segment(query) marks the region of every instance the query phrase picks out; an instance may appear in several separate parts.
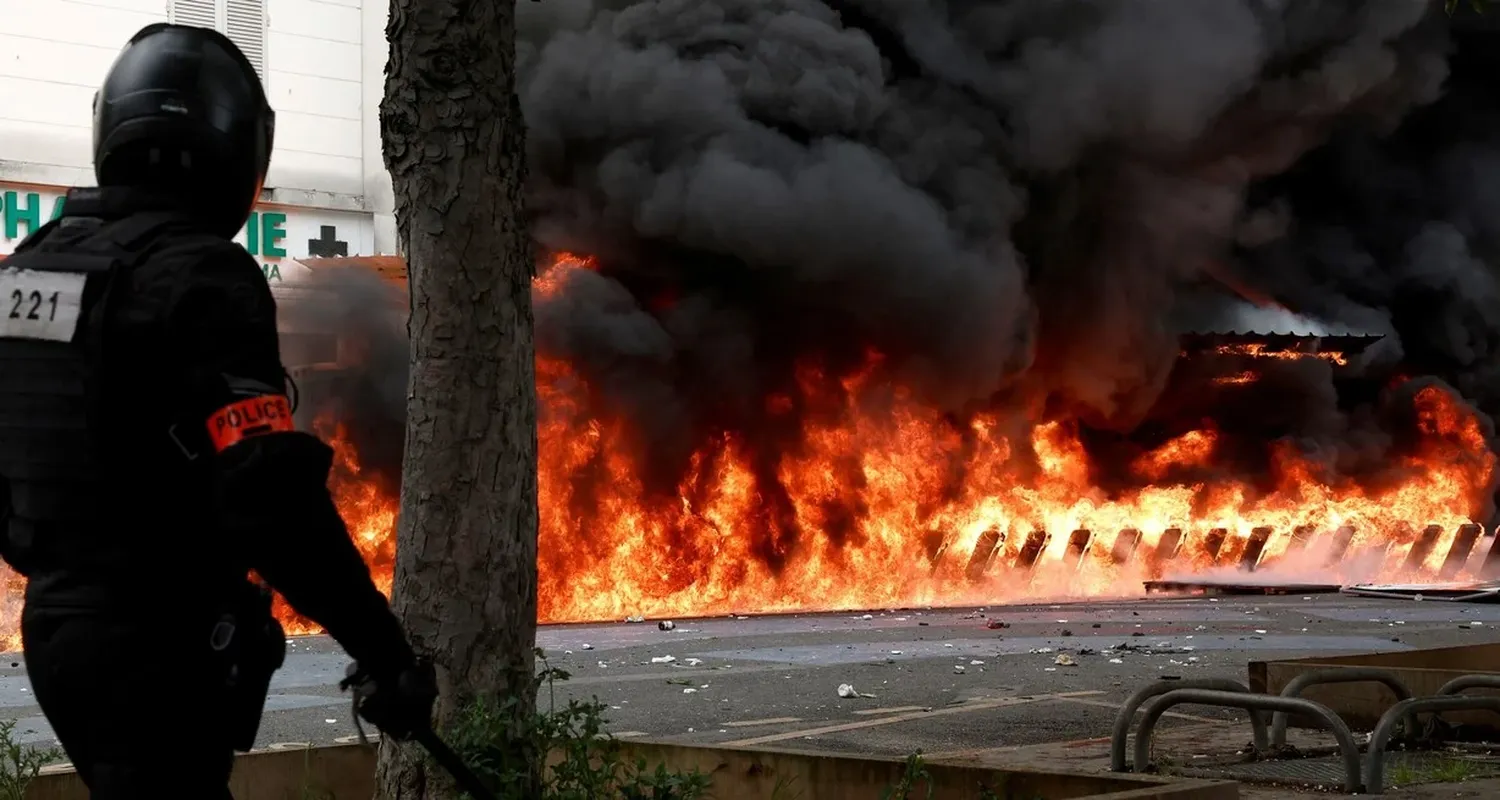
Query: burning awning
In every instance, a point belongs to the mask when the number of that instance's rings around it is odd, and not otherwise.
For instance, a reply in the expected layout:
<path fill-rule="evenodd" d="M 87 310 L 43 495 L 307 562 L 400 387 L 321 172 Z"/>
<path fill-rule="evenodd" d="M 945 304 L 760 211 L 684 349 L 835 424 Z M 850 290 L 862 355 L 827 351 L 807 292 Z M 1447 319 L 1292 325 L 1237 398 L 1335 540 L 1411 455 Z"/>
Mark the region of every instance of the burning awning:
<path fill-rule="evenodd" d="M 365 269 L 375 273 L 388 280 L 405 285 L 407 278 L 406 264 L 403 257 L 396 255 L 369 255 L 371 256 L 311 257 L 297 259 L 300 264 L 312 270 L 345 267 L 352 267 Z"/>
<path fill-rule="evenodd" d="M 1384 337 L 1384 333 L 1319 319 L 1273 304 L 1260 305 L 1221 290 L 1205 290 L 1186 294 L 1177 305 L 1173 319 L 1184 353 L 1194 354 L 1232 349 L 1257 348 L 1266 352 L 1302 353 L 1309 354 L 1333 351 L 1349 356 L 1356 355 Z"/>

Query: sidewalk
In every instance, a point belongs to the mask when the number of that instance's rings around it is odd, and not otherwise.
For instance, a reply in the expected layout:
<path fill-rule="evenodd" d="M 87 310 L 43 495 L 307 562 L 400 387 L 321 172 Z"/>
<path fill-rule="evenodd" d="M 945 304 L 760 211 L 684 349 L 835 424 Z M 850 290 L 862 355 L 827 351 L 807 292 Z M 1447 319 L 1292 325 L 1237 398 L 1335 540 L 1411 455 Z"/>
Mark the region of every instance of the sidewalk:
<path fill-rule="evenodd" d="M 1153 753 L 1163 771 L 1170 773 L 1181 769 L 1190 773 L 1193 765 L 1235 760 L 1249 744 L 1249 730 L 1244 720 L 1219 720 L 1169 712 L 1166 717 L 1185 724 L 1159 727 L 1153 743 Z M 1109 771 L 1109 738 L 1091 739 L 1010 747 L 973 749 L 932 753 L 929 757 L 935 761 L 998 767 L 1017 767 L 1090 773 Z M 1388 788 L 1383 796 L 1395 800 L 1435 800 L 1453 798 L 1500 798 L 1500 776 L 1487 777 L 1447 783 L 1428 783 L 1412 787 Z M 1260 785 L 1241 782 L 1241 797 L 1245 800 L 1291 800 L 1316 796 L 1341 796 L 1341 792 L 1325 790 Z M 1328 737 L 1317 731 L 1292 729 L 1288 736 L 1289 744 L 1301 748 L 1328 747 Z"/>

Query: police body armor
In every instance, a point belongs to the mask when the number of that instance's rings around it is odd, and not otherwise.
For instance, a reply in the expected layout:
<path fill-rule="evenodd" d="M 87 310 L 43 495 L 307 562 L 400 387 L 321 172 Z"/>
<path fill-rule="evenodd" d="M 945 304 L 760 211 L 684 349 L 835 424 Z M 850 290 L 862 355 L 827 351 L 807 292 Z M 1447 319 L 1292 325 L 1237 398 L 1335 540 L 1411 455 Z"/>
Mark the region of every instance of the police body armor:
<path fill-rule="evenodd" d="M 120 537 L 109 535 L 124 522 L 106 500 L 110 494 L 108 444 L 100 418 L 104 401 L 100 385 L 107 340 L 103 333 L 115 288 L 149 249 L 150 241 L 172 225 L 171 216 L 144 214 L 118 220 L 65 216 L 46 224 L 0 263 L 0 461 L 0 505 L 8 521 L 0 553 L 19 572 L 29 577 L 40 571 L 92 571 L 121 566 Z"/>
<path fill-rule="evenodd" d="M 129 380 L 109 360 L 112 302 L 159 238 L 179 231 L 195 235 L 179 214 L 141 213 L 110 221 L 88 216 L 65 216 L 43 227 L 0 264 L 0 468 L 0 515 L 6 522 L 0 553 L 15 569 L 33 581 L 63 573 L 77 578 L 73 583 L 153 580 L 168 576 L 133 576 L 141 561 L 140 521 L 120 507 L 142 513 L 149 500 L 121 496 L 119 470 L 143 471 L 173 487 L 163 497 L 187 494 L 191 482 L 206 480 L 204 468 L 176 430 L 191 421 L 173 414 L 168 398 L 151 396 L 148 405 L 167 410 L 141 421 L 147 430 L 129 432 L 144 453 L 127 451 L 129 440 L 115 436 L 106 419 L 121 398 L 108 396 L 105 389 L 172 393 L 165 387 L 124 386 Z M 244 580 L 245 572 L 230 565 L 198 564 L 201 580 L 215 587 L 205 645 L 224 676 L 225 725 L 234 749 L 246 751 L 253 746 L 272 673 L 284 663 L 285 633 L 272 614 L 270 590 Z M 199 539 L 215 537 L 202 507 L 179 509 L 175 519 L 149 531 L 163 539 L 175 527 Z M 179 589 L 187 576 L 177 575 L 172 582 Z M 116 589 L 100 593 L 107 603 Z"/>

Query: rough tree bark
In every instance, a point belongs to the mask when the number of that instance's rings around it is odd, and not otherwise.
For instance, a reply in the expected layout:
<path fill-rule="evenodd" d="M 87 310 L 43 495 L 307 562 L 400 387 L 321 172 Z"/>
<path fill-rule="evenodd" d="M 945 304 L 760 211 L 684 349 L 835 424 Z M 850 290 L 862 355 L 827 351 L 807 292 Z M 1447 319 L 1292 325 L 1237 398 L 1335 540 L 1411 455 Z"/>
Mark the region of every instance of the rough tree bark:
<path fill-rule="evenodd" d="M 436 721 L 440 726 L 476 694 L 522 690 L 533 678 L 537 579 L 536 412 L 531 284 L 535 264 L 523 210 L 524 124 L 514 89 L 514 3 L 461 0 L 392 0 L 387 32 L 390 49 L 381 115 L 385 161 L 393 179 L 398 235 L 407 259 L 411 300 L 408 408 L 393 602 L 419 651 L 435 658 L 441 693 Z M 383 798 L 435 798 L 437 789 L 415 745 L 381 746 L 379 781 Z M 534 694 L 520 691 L 521 714 L 534 708 Z"/>

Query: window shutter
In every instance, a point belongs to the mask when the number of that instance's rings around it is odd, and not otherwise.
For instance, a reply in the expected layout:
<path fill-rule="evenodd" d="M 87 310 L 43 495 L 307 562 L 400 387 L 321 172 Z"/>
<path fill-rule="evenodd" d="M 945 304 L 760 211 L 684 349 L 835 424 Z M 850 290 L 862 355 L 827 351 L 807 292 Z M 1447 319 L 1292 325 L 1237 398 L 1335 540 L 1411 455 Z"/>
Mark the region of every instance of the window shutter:
<path fill-rule="evenodd" d="M 220 31 L 239 47 L 253 66 L 264 84 L 266 78 L 265 61 L 267 46 L 265 0 L 169 0 L 169 23 L 209 28 Z"/>
<path fill-rule="evenodd" d="M 265 83 L 266 27 L 264 0 L 223 0 L 225 7 L 225 25 L 223 31 L 244 53 L 254 67 L 261 80 Z"/>
<path fill-rule="evenodd" d="M 169 22 L 182 25 L 219 29 L 217 0 L 171 0 L 169 7 Z"/>

